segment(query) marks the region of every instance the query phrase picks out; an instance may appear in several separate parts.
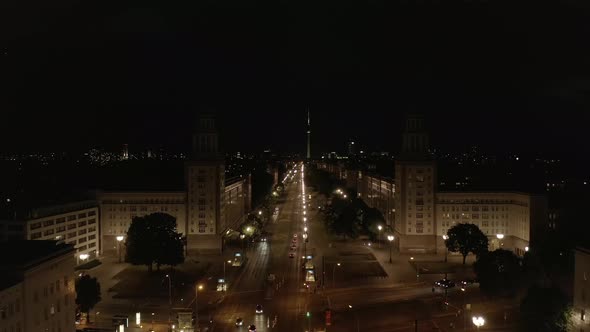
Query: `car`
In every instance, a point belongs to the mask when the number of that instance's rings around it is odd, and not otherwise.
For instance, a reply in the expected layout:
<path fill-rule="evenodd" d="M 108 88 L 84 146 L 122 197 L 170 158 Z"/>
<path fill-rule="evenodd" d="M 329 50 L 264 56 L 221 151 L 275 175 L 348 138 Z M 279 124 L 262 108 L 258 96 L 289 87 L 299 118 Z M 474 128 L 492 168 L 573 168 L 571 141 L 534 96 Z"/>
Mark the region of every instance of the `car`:
<path fill-rule="evenodd" d="M 292 242 L 295 243 L 297 242 L 297 238 L 293 238 Z"/>
<path fill-rule="evenodd" d="M 460 281 L 459 282 L 458 284 L 463 287 L 465 287 L 472 284 L 476 283 L 477 281 L 473 279 L 464 279 Z"/>
<path fill-rule="evenodd" d="M 443 288 L 450 288 L 455 287 L 455 283 L 453 281 L 446 279 L 442 279 L 440 280 L 435 282 L 435 286 L 436 285 Z"/>
<path fill-rule="evenodd" d="M 295 251 L 296 250 L 296 246 L 291 246 L 290 249 L 291 251 Z"/>
<path fill-rule="evenodd" d="M 243 319 L 239 317 L 236 320 L 235 325 L 238 326 L 243 326 Z"/>
<path fill-rule="evenodd" d="M 294 258 L 295 254 L 294 256 L 294 253 L 289 253 L 289 258 Z"/>
<path fill-rule="evenodd" d="M 293 237 L 296 238 L 298 237 L 298 234 L 294 234 Z"/>
<path fill-rule="evenodd" d="M 251 332 L 256 332 L 256 327 L 255 325 L 251 325 L 248 327 L 248 331 Z"/>
<path fill-rule="evenodd" d="M 256 311 L 255 309 L 256 314 L 259 314 L 263 313 L 263 309 L 261 305 L 256 305 Z"/>

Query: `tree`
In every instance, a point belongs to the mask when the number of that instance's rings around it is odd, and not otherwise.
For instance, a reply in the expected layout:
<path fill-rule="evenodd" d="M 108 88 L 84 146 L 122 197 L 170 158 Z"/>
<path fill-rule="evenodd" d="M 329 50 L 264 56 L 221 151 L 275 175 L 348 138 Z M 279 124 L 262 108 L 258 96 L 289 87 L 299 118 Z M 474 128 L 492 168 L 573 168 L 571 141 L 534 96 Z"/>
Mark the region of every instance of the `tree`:
<path fill-rule="evenodd" d="M 173 216 L 163 213 L 154 213 L 141 217 L 135 217 L 132 222 L 127 235 L 126 244 L 127 248 L 126 261 L 135 265 L 146 265 L 151 273 L 153 263 L 157 264 L 158 270 L 161 265 L 169 265 L 174 266 L 184 261 L 184 254 L 182 237 L 176 230 L 176 220 Z"/>
<path fill-rule="evenodd" d="M 375 240 L 379 234 L 378 225 L 385 226 L 385 220 L 382 213 L 378 209 L 366 207 L 362 212 L 361 224 L 361 228 L 362 232 L 369 235 L 372 241 L 376 241 Z"/>
<path fill-rule="evenodd" d="M 75 284 L 75 289 L 77 294 L 75 302 L 80 307 L 80 311 L 85 312 L 87 316 L 88 323 L 90 323 L 90 317 L 89 312 L 97 303 L 101 301 L 101 296 L 100 285 L 96 278 L 91 277 L 88 275 L 84 275 L 78 279 Z"/>
<path fill-rule="evenodd" d="M 357 238 L 359 234 L 359 211 L 351 205 L 347 205 L 343 210 L 337 218 L 332 224 L 331 230 L 334 234 L 339 235 L 353 239 Z"/>
<path fill-rule="evenodd" d="M 128 231 L 125 243 L 126 247 L 126 252 L 125 261 L 135 265 L 145 265 L 148 267 L 148 271 L 152 272 L 152 266 L 155 256 L 156 248 L 156 244 L 154 235 L 150 228 L 149 221 L 146 217 L 134 217 Z"/>
<path fill-rule="evenodd" d="M 492 252 L 487 252 L 480 255 L 474 265 L 474 270 L 477 276 L 482 293 L 489 296 L 496 295 L 513 295 L 519 287 L 523 276 L 520 259 L 512 252 L 507 250 L 499 249 Z"/>
<path fill-rule="evenodd" d="M 521 303 L 520 309 L 522 317 L 523 331 L 538 332 L 564 332 L 568 331 L 571 324 L 572 309 L 567 296 L 558 288 L 554 286 L 548 287 L 532 286 L 528 291 L 525 297 Z"/>
<path fill-rule="evenodd" d="M 478 256 L 488 251 L 488 240 L 486 236 L 476 225 L 472 224 L 462 223 L 463 224 L 458 224 L 450 228 L 447 233 L 448 239 L 444 242 L 449 251 L 454 252 L 460 252 L 463 257 L 463 265 L 465 265 L 466 256 L 471 252 Z"/>

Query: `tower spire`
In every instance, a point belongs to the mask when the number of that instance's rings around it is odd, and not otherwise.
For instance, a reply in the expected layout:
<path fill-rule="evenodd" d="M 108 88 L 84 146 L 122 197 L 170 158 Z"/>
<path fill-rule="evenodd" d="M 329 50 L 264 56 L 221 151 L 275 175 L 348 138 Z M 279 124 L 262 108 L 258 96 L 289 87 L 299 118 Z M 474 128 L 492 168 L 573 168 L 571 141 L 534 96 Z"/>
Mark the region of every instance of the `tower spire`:
<path fill-rule="evenodd" d="M 307 152 L 306 156 L 308 160 L 311 159 L 311 136 L 310 117 L 310 111 L 308 107 L 307 116 Z"/>

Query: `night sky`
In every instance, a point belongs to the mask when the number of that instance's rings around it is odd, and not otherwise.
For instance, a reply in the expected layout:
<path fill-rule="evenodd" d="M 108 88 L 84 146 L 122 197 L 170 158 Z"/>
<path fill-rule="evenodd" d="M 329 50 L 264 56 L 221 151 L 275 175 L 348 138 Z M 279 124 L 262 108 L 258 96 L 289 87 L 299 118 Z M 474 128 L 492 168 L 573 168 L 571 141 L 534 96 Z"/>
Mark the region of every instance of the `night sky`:
<path fill-rule="evenodd" d="M 265 148 L 284 151 L 304 152 L 305 109 L 311 108 L 315 149 L 323 151 L 343 151 L 346 138 L 354 137 L 370 149 L 398 150 L 404 116 L 410 109 L 426 113 L 435 144 L 453 151 L 476 143 L 491 150 L 541 152 L 563 151 L 585 156 L 589 151 L 590 67 L 590 11 L 574 1 L 391 1 L 312 0 L 130 1 L 92 1 L 66 0 L 25 2 L 12 0 L 0 4 L 0 65 L 2 125 L 0 132 L 0 148 L 5 151 L 58 150 L 82 150 L 96 146 L 108 148 L 122 144 L 180 146 L 188 142 L 195 112 L 209 107 L 218 110 L 227 151 L 258 151 Z"/>

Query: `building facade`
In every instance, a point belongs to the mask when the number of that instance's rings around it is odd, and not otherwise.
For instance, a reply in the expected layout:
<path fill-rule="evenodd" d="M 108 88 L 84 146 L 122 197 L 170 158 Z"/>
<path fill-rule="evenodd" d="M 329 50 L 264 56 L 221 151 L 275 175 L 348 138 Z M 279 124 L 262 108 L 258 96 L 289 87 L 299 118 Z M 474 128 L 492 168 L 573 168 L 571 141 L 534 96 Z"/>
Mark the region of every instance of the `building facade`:
<path fill-rule="evenodd" d="M 369 207 L 378 209 L 382 214 L 388 227 L 392 230 L 395 224 L 395 185 L 393 180 L 375 175 L 365 174 L 360 171 L 351 171 L 350 174 L 354 174 L 356 175 L 346 176 L 348 181 L 351 177 L 358 182 L 358 197 L 362 199 Z M 350 185 L 349 185 L 349 187 L 355 187 Z"/>
<path fill-rule="evenodd" d="M 218 136 L 213 115 L 205 114 L 199 119 L 197 131 L 193 138 L 193 151 L 191 157 L 185 164 L 185 190 L 173 192 L 105 192 L 98 195 L 101 217 L 102 252 L 111 254 L 121 250 L 117 237 L 125 236 L 133 218 L 157 212 L 168 213 L 177 219 L 177 231 L 186 237 L 186 249 L 189 255 L 207 252 L 220 252 L 223 247 L 223 236 L 229 229 L 236 229 L 251 208 L 251 179 L 249 175 L 225 178 L 225 159 L 218 146 Z"/>
<path fill-rule="evenodd" d="M 139 217 L 158 212 L 169 214 L 176 218 L 178 232 L 186 235 L 186 219 L 185 215 L 186 203 L 186 193 L 182 191 L 178 192 L 107 192 L 99 193 L 97 197 L 100 209 L 101 223 L 100 221 L 101 233 L 101 253 L 106 254 L 111 254 L 120 250 L 117 236 L 125 236 L 133 218 Z"/>
<path fill-rule="evenodd" d="M 99 255 L 100 238 L 99 235 L 100 219 L 98 205 L 96 201 L 85 201 L 36 209 L 30 211 L 28 217 L 24 220 L 10 220 L 2 222 L 5 228 L 4 239 L 48 240 L 60 240 L 73 245 L 76 251 L 75 253 L 76 261 L 80 264 L 93 259 Z"/>
<path fill-rule="evenodd" d="M 75 250 L 72 245 L 65 244 L 60 241 L 22 241 L 8 241 L 0 243 L 0 251 L 15 253 L 4 258 L 0 264 L 0 272 L 5 280 L 12 280 L 12 285 L 0 289 L 0 331 L 21 332 L 76 332 L 74 319 L 76 309 L 75 298 L 74 271 L 75 263 L 74 254 Z"/>
<path fill-rule="evenodd" d="M 400 252 L 413 253 L 444 253 L 446 250 L 443 237 L 451 226 L 460 223 L 471 223 L 477 225 L 488 237 L 491 250 L 502 248 L 511 250 L 518 255 L 523 255 L 528 249 L 532 238 L 547 225 L 547 202 L 545 196 L 514 192 L 438 192 L 437 165 L 429 151 L 429 137 L 422 124 L 422 117 L 413 115 L 408 118 L 403 138 L 402 152 L 395 162 L 395 179 L 386 178 L 364 171 L 349 169 L 343 164 L 323 162 L 317 164 L 319 169 L 326 170 L 339 180 L 345 180 L 347 187 L 356 189 L 360 198 L 369 206 L 379 210 L 393 231 L 395 238 L 394 244 Z"/>
<path fill-rule="evenodd" d="M 575 257 L 574 287 L 573 306 L 573 326 L 571 330 L 573 332 L 590 332 L 590 319 L 589 315 L 590 311 L 590 248 L 576 248 Z"/>
<path fill-rule="evenodd" d="M 436 216 L 437 232 L 436 236 L 438 251 L 445 250 L 443 235 L 446 235 L 449 228 L 458 223 L 469 223 L 474 224 L 488 237 L 490 250 L 503 249 L 511 250 L 521 257 L 528 249 L 531 239 L 535 231 L 534 225 L 543 223 L 547 215 L 547 205 L 545 196 L 532 195 L 527 193 L 509 192 L 488 193 L 484 192 L 438 192 L 436 196 Z"/>

